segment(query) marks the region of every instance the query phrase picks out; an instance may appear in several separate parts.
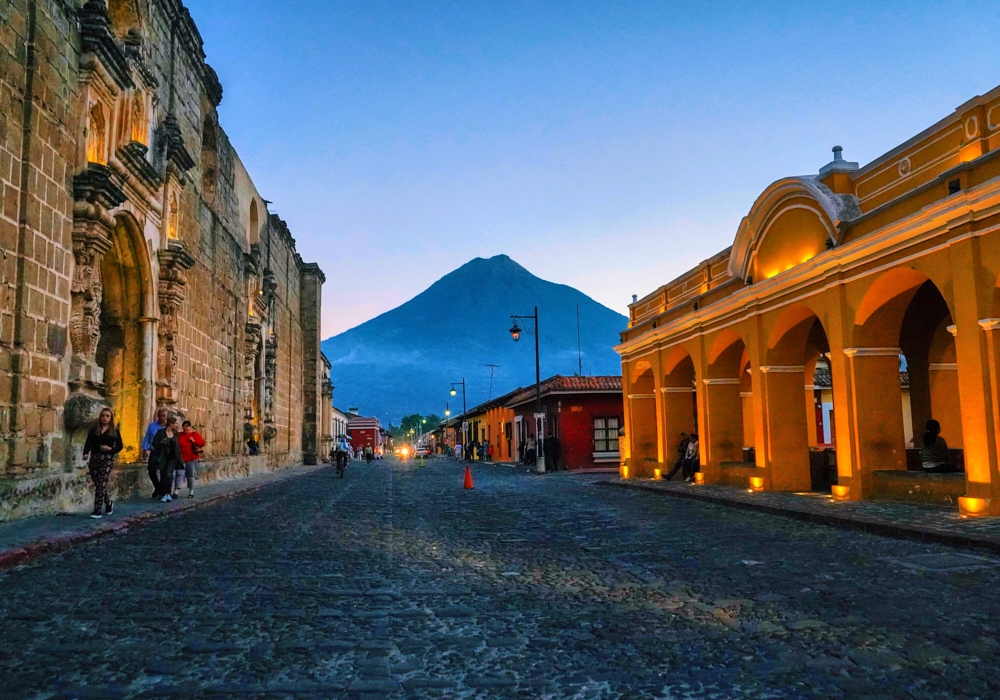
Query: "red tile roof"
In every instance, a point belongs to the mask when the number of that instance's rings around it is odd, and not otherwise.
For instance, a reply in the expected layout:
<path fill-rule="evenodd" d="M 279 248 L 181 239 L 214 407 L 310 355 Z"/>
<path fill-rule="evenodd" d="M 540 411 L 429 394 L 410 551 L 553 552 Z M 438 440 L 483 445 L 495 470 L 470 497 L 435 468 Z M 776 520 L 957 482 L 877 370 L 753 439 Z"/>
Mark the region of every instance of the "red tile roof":
<path fill-rule="evenodd" d="M 622 392 L 622 379 L 621 375 L 605 376 L 565 376 L 557 375 L 541 382 L 541 395 L 577 393 L 581 394 L 592 393 L 605 393 Z M 535 399 L 535 386 L 521 388 L 507 403 L 506 407 L 513 407 Z"/>

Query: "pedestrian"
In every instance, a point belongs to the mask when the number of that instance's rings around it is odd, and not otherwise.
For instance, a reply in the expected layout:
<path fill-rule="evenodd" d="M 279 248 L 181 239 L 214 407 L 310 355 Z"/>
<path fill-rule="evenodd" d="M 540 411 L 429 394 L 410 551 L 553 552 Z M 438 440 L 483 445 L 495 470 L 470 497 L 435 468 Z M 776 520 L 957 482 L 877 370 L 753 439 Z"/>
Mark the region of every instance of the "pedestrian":
<path fill-rule="evenodd" d="M 494 446 L 491 442 L 488 446 L 488 450 L 487 454 L 488 460 L 490 462 L 494 461 Z"/>
<path fill-rule="evenodd" d="M 454 447 L 454 456 L 456 460 L 460 462 L 463 457 L 463 447 L 461 443 L 456 443 Z"/>
<path fill-rule="evenodd" d="M 201 453 L 206 444 L 205 440 L 192 426 L 190 421 L 186 420 L 182 424 L 182 430 L 178 437 L 178 441 L 183 469 L 175 471 L 175 480 L 172 498 L 178 498 L 182 479 L 186 480 L 189 491 L 188 498 L 193 498 Z"/>
<path fill-rule="evenodd" d="M 342 435 L 337 443 L 335 457 L 336 455 L 336 466 L 337 474 L 343 478 L 347 465 L 349 455 L 350 447 L 345 437 Z"/>
<path fill-rule="evenodd" d="M 491 448 L 491 445 L 488 439 L 485 439 L 480 446 L 480 461 L 484 462 L 488 461 L 489 456 Z"/>
<path fill-rule="evenodd" d="M 111 473 L 118 454 L 123 450 L 123 442 L 114 421 L 114 416 L 110 407 L 103 407 L 100 412 L 96 424 L 88 433 L 83 451 L 83 457 L 88 460 L 88 468 L 94 487 L 94 509 L 90 517 L 97 519 L 102 518 L 102 506 L 105 514 L 110 516 L 113 512 L 113 502 L 110 497 L 109 486 Z"/>
<path fill-rule="evenodd" d="M 148 475 L 154 487 L 152 499 L 157 500 L 167 493 L 170 487 L 167 483 L 162 485 L 159 477 L 159 462 L 153 459 L 153 439 L 158 432 L 165 427 L 170 412 L 162 407 L 156 410 L 155 418 L 148 426 L 141 444 L 141 448 L 148 461 L 147 466 Z"/>
<path fill-rule="evenodd" d="M 686 483 L 694 480 L 694 474 L 700 469 L 699 448 L 699 438 L 697 434 L 692 434 L 689 439 L 684 462 L 683 477 L 684 475 Z"/>
<path fill-rule="evenodd" d="M 536 442 L 534 437 L 529 437 L 525 454 L 525 462 L 529 465 L 535 465 L 537 461 L 536 458 L 537 453 L 536 448 Z"/>
<path fill-rule="evenodd" d="M 374 455 L 374 451 L 372 446 L 368 445 L 365 449 L 365 458 L 367 465 L 371 465 Z"/>
<path fill-rule="evenodd" d="M 166 425 L 158 431 L 153 439 L 152 446 L 151 461 L 155 459 L 159 471 L 161 488 L 165 490 L 160 499 L 164 503 L 172 501 L 171 490 L 171 483 L 173 472 L 177 469 L 183 469 L 183 461 L 181 457 L 178 439 L 177 420 L 176 416 L 170 416 L 167 420 Z"/>
<path fill-rule="evenodd" d="M 937 420 L 931 419 L 926 422 L 921 451 L 921 465 L 924 473 L 948 473 L 958 471 L 951 463 L 951 453 L 946 441 L 941 435 L 941 426 Z"/>
<path fill-rule="evenodd" d="M 253 434 L 247 441 L 246 445 L 247 444 L 249 455 L 254 456 L 259 455 L 259 444 L 257 440 L 257 435 Z"/>
<path fill-rule="evenodd" d="M 558 440 L 550 431 L 543 444 L 543 452 L 545 460 L 546 471 L 559 471 L 560 446 Z"/>
<path fill-rule="evenodd" d="M 672 469 L 664 478 L 669 481 L 679 471 L 683 468 L 687 455 L 687 449 L 690 442 L 690 439 L 687 433 L 681 432 L 681 440 L 677 448 L 677 459 Z"/>

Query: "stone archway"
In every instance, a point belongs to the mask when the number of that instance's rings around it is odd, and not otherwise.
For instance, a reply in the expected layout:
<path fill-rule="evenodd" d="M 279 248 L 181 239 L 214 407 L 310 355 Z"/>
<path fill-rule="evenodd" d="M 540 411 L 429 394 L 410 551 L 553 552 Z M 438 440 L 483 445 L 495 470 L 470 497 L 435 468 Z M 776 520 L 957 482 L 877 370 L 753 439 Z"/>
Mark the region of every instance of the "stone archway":
<path fill-rule="evenodd" d="M 146 367 L 148 363 L 144 323 L 152 289 L 149 259 L 144 240 L 135 221 L 126 215 L 119 215 L 112 233 L 111 247 L 101 260 L 102 295 L 100 321 L 100 335 L 94 360 L 104 371 L 103 394 L 114 411 L 125 445 L 119 460 L 125 464 L 140 460 L 142 432 L 148 414 Z"/>

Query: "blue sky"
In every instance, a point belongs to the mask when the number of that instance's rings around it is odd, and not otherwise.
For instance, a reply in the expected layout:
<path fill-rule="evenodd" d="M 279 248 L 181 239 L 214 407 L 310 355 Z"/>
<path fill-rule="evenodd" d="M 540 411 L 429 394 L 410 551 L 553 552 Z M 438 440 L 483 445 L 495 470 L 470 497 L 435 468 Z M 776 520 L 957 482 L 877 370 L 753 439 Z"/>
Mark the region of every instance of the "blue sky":
<path fill-rule="evenodd" d="M 846 159 L 866 163 L 1000 82 L 1000 16 L 988 2 L 606 2 L 351 2 L 304 0 L 186 0 L 225 88 L 220 120 L 272 210 L 288 221 L 304 259 L 318 262 L 326 273 L 324 336 L 340 332 L 404 302 L 470 258 L 505 253 L 545 279 L 572 285 L 623 314 L 632 294 L 644 295 L 732 242 L 740 219 L 767 184 L 783 176 L 813 173 L 831 159 L 830 147 L 842 144 Z"/>

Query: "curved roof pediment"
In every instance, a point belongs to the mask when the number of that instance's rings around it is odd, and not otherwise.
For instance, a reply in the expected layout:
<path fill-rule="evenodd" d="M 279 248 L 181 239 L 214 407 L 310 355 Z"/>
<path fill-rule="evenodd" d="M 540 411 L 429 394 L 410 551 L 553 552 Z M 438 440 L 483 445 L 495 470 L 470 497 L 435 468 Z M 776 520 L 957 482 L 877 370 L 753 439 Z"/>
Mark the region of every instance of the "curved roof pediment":
<path fill-rule="evenodd" d="M 836 194 L 813 176 L 799 176 L 781 179 L 771 184 L 757 199 L 739 226 L 730 257 L 728 272 L 731 276 L 745 280 L 752 275 L 754 258 L 772 224 L 784 213 L 792 209 L 809 210 L 818 218 L 834 246 L 839 243 L 841 222 L 849 221 L 861 215 L 857 197 L 849 194 Z"/>

